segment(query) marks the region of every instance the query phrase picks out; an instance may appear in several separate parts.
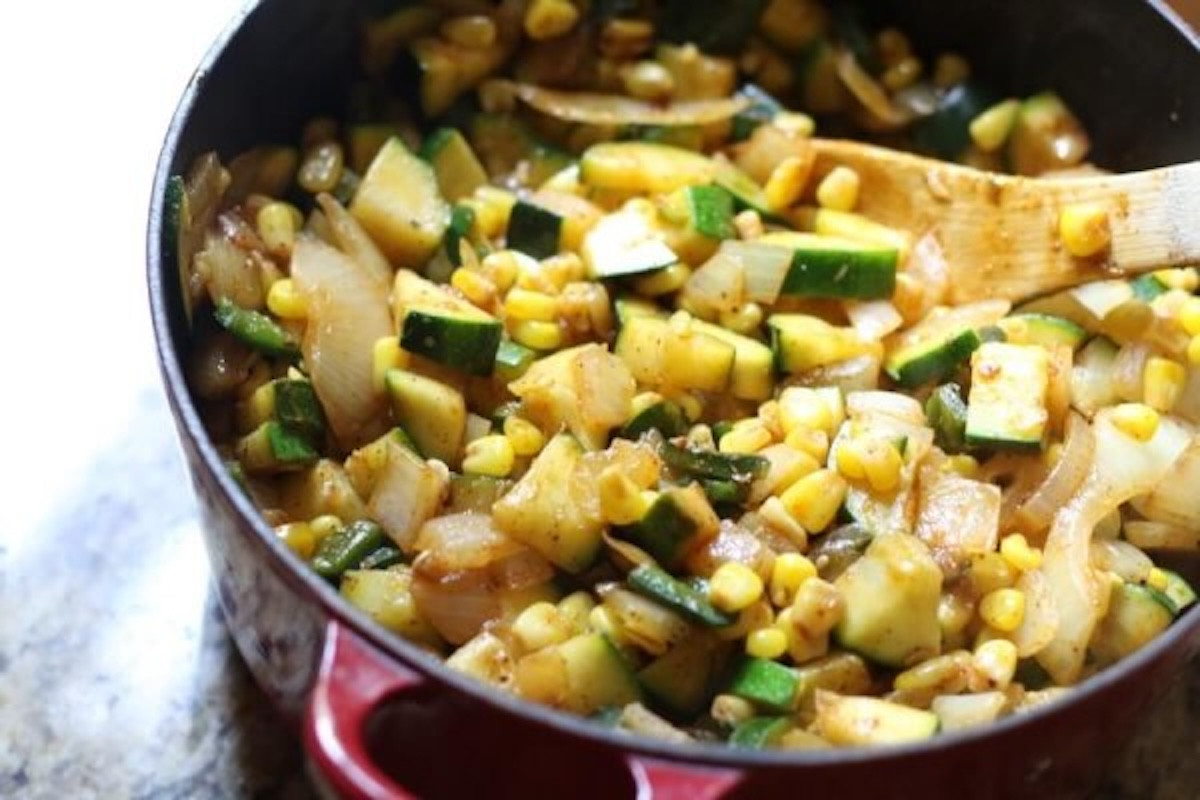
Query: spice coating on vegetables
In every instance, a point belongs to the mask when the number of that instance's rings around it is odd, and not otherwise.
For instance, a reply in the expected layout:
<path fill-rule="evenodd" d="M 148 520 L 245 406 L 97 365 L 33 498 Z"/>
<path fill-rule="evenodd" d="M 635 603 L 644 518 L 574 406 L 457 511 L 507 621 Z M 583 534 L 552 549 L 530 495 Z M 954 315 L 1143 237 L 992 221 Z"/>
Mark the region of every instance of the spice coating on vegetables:
<path fill-rule="evenodd" d="M 712 6 L 722 25 L 698 27 L 688 4 L 503 0 L 497 3 L 375 4 L 362 25 L 361 74 L 344 117 L 312 120 L 292 144 L 266 144 L 222 162 L 210 153 L 168 186 L 171 237 L 194 330 L 189 381 L 213 441 L 284 544 L 378 623 L 498 690 L 645 736 L 759 749 L 902 744 L 993 721 L 1045 702 L 1146 645 L 1196 601 L 1192 587 L 1146 554 L 1159 547 L 1200 547 L 1200 504 L 1189 490 L 1200 473 L 1200 277 L 1192 267 L 1091 283 L 1022 303 L 991 299 L 956 305 L 936 230 L 893 229 L 856 211 L 876 187 L 850 165 L 815 171 L 812 135 L 830 130 L 996 170 L 1033 174 L 1087 168 L 1088 137 L 1065 103 L 1050 91 L 1022 100 L 992 93 L 954 53 L 925 59 L 897 28 L 872 28 L 849 5 L 790 0 Z M 1067 252 L 1088 259 L 1108 246 L 1102 212 L 1062 208 L 1060 234 Z"/>

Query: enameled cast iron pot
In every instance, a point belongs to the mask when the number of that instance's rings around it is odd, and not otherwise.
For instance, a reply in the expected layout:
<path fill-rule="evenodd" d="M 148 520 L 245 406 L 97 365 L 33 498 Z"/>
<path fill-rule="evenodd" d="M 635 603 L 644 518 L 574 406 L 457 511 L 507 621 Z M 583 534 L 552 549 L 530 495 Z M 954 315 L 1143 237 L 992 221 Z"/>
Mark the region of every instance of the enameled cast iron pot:
<path fill-rule="evenodd" d="M 1159 690 L 1200 651 L 1200 611 L 1193 611 L 1144 650 L 1074 691 L 1068 700 L 971 732 L 940 736 L 925 744 L 877 750 L 777 753 L 665 745 L 630 737 L 484 689 L 367 620 L 280 543 L 226 473 L 189 397 L 183 370 L 188 344 L 176 272 L 164 249 L 163 196 L 168 175 L 185 172 L 195 156 L 213 148 L 226 158 L 260 142 L 294 141 L 305 119 L 340 110 L 356 47 L 354 0 L 263 0 L 250 3 L 214 45 L 187 88 L 166 138 L 154 182 L 148 245 L 150 301 L 164 379 L 198 499 L 219 599 L 235 642 L 259 683 L 283 712 L 301 726 L 315 782 L 348 797 L 464 796 L 698 798 L 808 794 L 838 798 L 943 797 L 1068 797 L 1085 792 L 1112 751 L 1138 730 L 1139 719 Z M 1096 138 L 1095 161 L 1118 171 L 1200 158 L 1200 42 L 1157 0 L 1109 0 L 1105 2 L 984 0 L 864 3 L 899 22 L 925 49 L 949 48 L 968 54 L 977 71 L 1015 95 L 1053 86 L 1064 95 Z"/>

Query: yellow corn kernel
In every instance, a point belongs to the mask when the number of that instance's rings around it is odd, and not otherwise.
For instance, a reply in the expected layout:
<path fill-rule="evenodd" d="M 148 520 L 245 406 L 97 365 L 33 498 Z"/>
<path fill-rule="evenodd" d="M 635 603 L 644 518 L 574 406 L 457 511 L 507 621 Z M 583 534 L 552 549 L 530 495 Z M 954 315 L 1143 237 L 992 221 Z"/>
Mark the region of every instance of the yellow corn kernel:
<path fill-rule="evenodd" d="M 675 81 L 671 73 L 662 64 L 652 60 L 643 60 L 627 66 L 621 70 L 621 78 L 626 93 L 632 97 L 652 101 L 669 99 L 675 89 Z"/>
<path fill-rule="evenodd" d="M 988 625 L 1003 633 L 1011 633 L 1019 627 L 1024 618 L 1026 603 L 1026 598 L 1024 593 L 1016 589 L 1004 588 L 992 592 L 984 596 L 980 602 L 979 609 L 980 618 Z"/>
<path fill-rule="evenodd" d="M 676 292 L 686 284 L 691 274 L 690 268 L 682 263 L 678 263 L 645 277 L 639 278 L 634 281 L 634 287 L 637 292 L 648 297 L 658 297 Z"/>
<path fill-rule="evenodd" d="M 629 525 L 640 521 L 645 515 L 652 501 L 645 496 L 631 478 L 615 466 L 609 466 L 601 472 L 598 483 L 601 513 L 606 522 L 615 525 Z"/>
<path fill-rule="evenodd" d="M 867 437 L 846 440 L 839 444 L 837 452 L 837 462 L 838 472 L 847 479 L 865 481 L 875 493 L 889 493 L 895 491 L 900 485 L 903 466 L 903 459 L 898 450 L 893 444 L 882 439 Z"/>
<path fill-rule="evenodd" d="M 1200 297 L 1190 297 L 1180 305 L 1178 316 L 1178 321 L 1187 334 L 1194 337 L 1200 335 Z"/>
<path fill-rule="evenodd" d="M 797 156 L 790 156 L 781 161 L 773 170 L 764 188 L 764 196 L 767 207 L 774 211 L 783 211 L 799 201 L 807 185 L 812 165 L 812 159 L 803 159 Z"/>
<path fill-rule="evenodd" d="M 1042 564 L 1042 552 L 1038 549 L 1030 546 L 1024 535 L 1015 533 L 1005 537 L 1001 540 L 999 552 L 1004 559 L 1013 569 L 1023 572 L 1035 569 Z"/>
<path fill-rule="evenodd" d="M 866 478 L 866 467 L 863 461 L 862 447 L 856 439 L 845 439 L 838 444 L 835 454 L 835 462 L 839 473 L 848 480 L 860 481 Z"/>
<path fill-rule="evenodd" d="M 1170 289 L 1175 289 L 1190 293 L 1195 292 L 1200 286 L 1200 276 L 1197 272 L 1195 267 L 1180 268 L 1160 270 L 1152 273 L 1158 281 Z"/>
<path fill-rule="evenodd" d="M 972 659 L 975 667 L 994 687 L 1002 689 L 1007 688 L 1014 678 L 1019 653 L 1016 647 L 1011 641 L 996 638 L 986 641 L 976 647 Z"/>
<path fill-rule="evenodd" d="M 1020 107 L 1020 101 L 1012 98 L 992 106 L 974 118 L 970 123 L 969 132 L 973 142 L 980 150 L 991 153 L 998 150 L 1006 142 L 1016 120 Z"/>
<path fill-rule="evenodd" d="M 498 237 L 506 231 L 512 209 L 516 205 L 517 197 L 512 191 L 489 185 L 478 188 L 473 198 L 472 207 L 476 214 L 475 223 L 481 235 L 490 239 Z"/>
<path fill-rule="evenodd" d="M 506 297 L 504 304 L 506 314 L 511 318 L 519 320 L 530 320 L 546 322 L 553 322 L 557 320 L 558 314 L 558 299 L 553 296 L 539 292 L 523 289 L 518 287 L 511 290 Z"/>
<path fill-rule="evenodd" d="M 591 594 L 585 591 L 577 591 L 560 600 L 556 605 L 561 617 L 568 625 L 574 635 L 586 632 L 589 615 L 596 604 Z"/>
<path fill-rule="evenodd" d="M 514 620 L 511 627 L 511 633 L 523 649 L 528 653 L 565 641 L 570 635 L 570 625 L 555 605 L 542 600 L 527 607 Z"/>
<path fill-rule="evenodd" d="M 704 403 L 697 395 L 687 392 L 681 392 L 671 398 L 681 409 L 684 413 L 685 418 L 690 422 L 694 422 L 702 417 L 704 412 Z"/>
<path fill-rule="evenodd" d="M 758 514 L 762 519 L 772 530 L 785 538 L 801 550 L 806 549 L 808 545 L 807 532 L 788 511 L 779 497 L 771 496 L 758 508 Z"/>
<path fill-rule="evenodd" d="M 1143 396 L 1145 404 L 1160 412 L 1166 412 L 1172 409 L 1183 390 L 1187 377 L 1186 367 L 1171 359 L 1155 356 L 1148 359 L 1143 372 Z"/>
<path fill-rule="evenodd" d="M 718 722 L 729 727 L 734 727 L 758 715 L 758 710 L 752 702 L 736 695 L 726 694 L 720 694 L 715 697 L 710 708 L 710 715 Z"/>
<path fill-rule="evenodd" d="M 786 632 L 775 625 L 750 632 L 746 637 L 745 650 L 749 656 L 768 660 L 774 660 L 783 656 L 788 651 L 788 638 Z"/>
<path fill-rule="evenodd" d="M 451 274 L 451 285 L 460 292 L 469 301 L 476 306 L 485 310 L 489 309 L 496 298 L 497 293 L 495 285 L 487 278 L 478 272 L 460 267 Z"/>
<path fill-rule="evenodd" d="M 527 420 L 514 415 L 507 418 L 504 422 L 503 430 L 511 445 L 516 456 L 527 457 L 535 455 L 541 451 L 545 444 L 545 436 L 537 426 Z"/>
<path fill-rule="evenodd" d="M 284 202 L 275 201 L 264 204 L 255 217 L 257 231 L 264 244 L 272 255 L 285 258 L 290 255 L 302 220 L 298 210 Z"/>
<path fill-rule="evenodd" d="M 1106 249 L 1111 241 L 1111 232 L 1108 211 L 1103 205 L 1092 203 L 1078 203 L 1068 205 L 1062 209 L 1059 219 L 1059 232 L 1061 240 L 1069 253 L 1075 257 L 1084 258 L 1095 255 Z"/>
<path fill-rule="evenodd" d="M 731 613 L 736 613 L 757 602 L 763 596 L 764 584 L 759 575 L 745 565 L 738 562 L 725 562 L 711 576 L 708 592 L 710 602 L 719 609 Z"/>
<path fill-rule="evenodd" d="M 1139 442 L 1146 442 L 1153 438 L 1159 426 L 1160 416 L 1156 410 L 1142 403 L 1128 403 L 1115 406 L 1111 411 L 1111 419 L 1114 425 L 1124 433 Z"/>
<path fill-rule="evenodd" d="M 967 80 L 970 76 L 970 66 L 965 58 L 955 53 L 946 53 L 939 56 L 936 62 L 934 72 L 932 77 L 934 84 L 937 88 L 948 88 Z"/>
<path fill-rule="evenodd" d="M 737 423 L 733 429 L 721 437 L 718 448 L 721 453 L 746 454 L 752 454 L 757 452 L 772 443 L 773 437 L 759 419 L 745 421 L 750 424 Z"/>
<path fill-rule="evenodd" d="M 980 466 L 978 460 L 971 456 L 963 454 L 958 455 L 949 456 L 944 463 L 946 469 L 964 477 L 973 478 L 978 472 Z"/>
<path fill-rule="evenodd" d="M 1169 585 L 1169 577 L 1161 568 L 1153 567 L 1146 578 L 1146 585 L 1161 592 L 1166 591 Z"/>
<path fill-rule="evenodd" d="M 817 575 L 817 568 L 810 559 L 798 553 L 783 553 L 776 557 L 773 565 L 769 586 L 771 602 L 778 608 L 784 608 L 791 604 L 799 587 L 807 580 Z"/>
<path fill-rule="evenodd" d="M 293 280 L 289 278 L 283 278 L 272 283 L 268 291 L 267 304 L 269 311 L 279 319 L 290 320 L 305 320 L 308 312 L 306 298 L 297 290 Z"/>
<path fill-rule="evenodd" d="M 514 325 L 510 331 L 513 339 L 517 342 L 532 349 L 542 351 L 551 351 L 556 350 L 562 346 L 564 338 L 561 328 L 556 323 L 531 320 L 523 320 Z"/>
<path fill-rule="evenodd" d="M 489 48 L 495 43 L 497 36 L 497 29 L 494 21 L 486 15 L 478 14 L 451 18 L 442 24 L 440 31 L 445 39 L 453 43 L 469 48 Z"/>
<path fill-rule="evenodd" d="M 514 252 L 505 250 L 488 254 L 481 262 L 481 274 L 489 280 L 499 292 L 507 292 L 517 280 L 519 269 L 518 261 Z"/>
<path fill-rule="evenodd" d="M 568 0 L 533 0 L 525 13 L 523 24 L 526 34 L 535 41 L 541 41 L 561 36 L 573 29 L 579 20 L 579 10 Z"/>
<path fill-rule="evenodd" d="M 310 524 L 303 522 L 283 524 L 276 529 L 276 533 L 287 547 L 303 559 L 307 560 L 311 559 L 316 550 L 317 541 Z"/>
<path fill-rule="evenodd" d="M 780 500 L 787 511 L 806 531 L 815 532 L 824 530 L 834 519 L 845 498 L 847 487 L 846 481 L 841 475 L 828 469 L 821 469 L 799 480 L 784 492 Z"/>
<path fill-rule="evenodd" d="M 331 535 L 341 530 L 344 526 L 343 521 L 335 515 L 329 514 L 325 514 L 314 518 L 309 521 L 309 526 L 318 545 Z"/>
<path fill-rule="evenodd" d="M 492 434 L 472 441 L 467 445 L 462 465 L 463 472 L 467 473 L 501 478 L 506 477 L 512 472 L 515 460 L 514 450 L 509 440 L 503 435 Z"/>
<path fill-rule="evenodd" d="M 810 430 L 800 427 L 794 429 L 785 437 L 785 441 L 792 449 L 809 456 L 817 462 L 824 463 L 828 457 L 829 445 L 829 436 L 823 431 Z"/>
<path fill-rule="evenodd" d="M 607 606 L 601 604 L 593 607 L 588 614 L 588 624 L 592 631 L 603 634 L 614 641 L 621 641 L 621 627 L 615 613 Z"/>
<path fill-rule="evenodd" d="M 973 558 L 969 570 L 969 577 L 972 585 L 979 596 L 985 596 L 997 590 L 1012 587 L 1016 580 L 1017 576 L 1015 571 L 999 553 L 989 552 L 979 554 Z"/>
<path fill-rule="evenodd" d="M 734 219 L 734 226 L 741 240 L 752 240 L 761 237 L 766 231 L 760 214 L 751 208 L 737 214 Z"/>
<path fill-rule="evenodd" d="M 741 334 L 746 334 L 758 330 L 762 323 L 764 316 L 763 308 L 757 303 L 750 302 L 741 305 L 733 311 L 721 311 L 719 317 L 720 326 Z"/>
<path fill-rule="evenodd" d="M 860 188 L 860 179 L 858 173 L 849 167 L 838 166 L 822 179 L 817 188 L 816 196 L 820 207 L 841 211 L 851 211 L 857 206 Z"/>
<path fill-rule="evenodd" d="M 781 111 L 776 114 L 772 120 L 772 124 L 783 131 L 803 137 L 808 137 L 813 135 L 816 126 L 813 118 L 807 114 L 791 111 Z"/>
<path fill-rule="evenodd" d="M 836 423 L 833 411 L 824 397 L 815 389 L 804 387 L 788 387 L 781 392 L 778 399 L 780 414 L 780 423 L 785 434 L 789 434 L 798 427 L 832 434 Z"/>
<path fill-rule="evenodd" d="M 587 273 L 583 260 L 576 252 L 562 252 L 549 257 L 543 260 L 540 265 L 542 271 L 550 281 L 561 289 L 572 283 L 586 281 Z"/>
<path fill-rule="evenodd" d="M 1188 345 L 1187 352 L 1187 357 L 1190 365 L 1195 366 L 1200 366 L 1200 336 L 1193 336 Z"/>
<path fill-rule="evenodd" d="M 897 63 L 887 68 L 881 77 L 881 81 L 889 91 L 896 92 L 911 86 L 922 74 L 924 66 L 920 59 L 910 55 Z"/>
<path fill-rule="evenodd" d="M 373 384 L 375 391 L 382 394 L 386 388 L 386 375 L 391 370 L 406 367 L 408 360 L 408 355 L 400 346 L 399 340 L 394 335 L 376 340 L 373 349 Z"/>

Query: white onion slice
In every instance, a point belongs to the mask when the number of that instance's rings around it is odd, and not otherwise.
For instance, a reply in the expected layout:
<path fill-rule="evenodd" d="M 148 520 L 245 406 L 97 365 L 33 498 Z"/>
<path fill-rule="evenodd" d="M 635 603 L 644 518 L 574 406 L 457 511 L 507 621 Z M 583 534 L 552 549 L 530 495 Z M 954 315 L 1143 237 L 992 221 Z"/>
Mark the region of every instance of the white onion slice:
<path fill-rule="evenodd" d="M 617 95 L 564 92 L 521 83 L 511 83 L 510 87 L 514 95 L 538 111 L 564 121 L 597 125 L 653 125 L 676 126 L 706 125 L 730 119 L 749 106 L 749 99 L 741 97 L 677 101 L 672 103 L 656 104 Z"/>

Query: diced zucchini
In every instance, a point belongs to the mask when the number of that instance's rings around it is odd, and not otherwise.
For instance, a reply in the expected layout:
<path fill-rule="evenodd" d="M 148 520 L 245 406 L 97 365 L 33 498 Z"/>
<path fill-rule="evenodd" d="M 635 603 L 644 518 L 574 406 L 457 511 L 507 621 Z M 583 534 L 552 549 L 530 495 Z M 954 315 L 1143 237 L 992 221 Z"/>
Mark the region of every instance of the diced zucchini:
<path fill-rule="evenodd" d="M 699 631 L 682 641 L 638 672 L 638 679 L 647 694 L 674 714 L 690 718 L 703 711 L 710 698 L 714 682 L 721 670 L 729 649 L 728 645 L 715 637 Z"/>
<path fill-rule="evenodd" d="M 685 434 L 689 428 L 686 418 L 678 405 L 668 400 L 663 400 L 653 404 L 641 411 L 622 427 L 618 435 L 622 438 L 636 440 L 649 430 L 657 430 L 664 438 L 668 439 Z"/>
<path fill-rule="evenodd" d="M 800 314 L 774 314 L 767 320 L 776 366 L 780 372 L 794 374 L 848 360 L 872 352 L 872 344 L 861 339 L 853 328 L 835 326 L 817 317 Z"/>
<path fill-rule="evenodd" d="M 366 505 L 355 489 L 341 464 L 329 459 L 321 459 L 307 469 L 294 473 L 288 473 L 277 479 L 278 491 L 278 506 L 292 519 L 309 520 L 325 514 L 331 514 L 346 522 L 368 517 Z"/>
<path fill-rule="evenodd" d="M 495 376 L 505 384 L 515 381 L 522 377 L 537 359 L 538 355 L 535 351 L 518 343 L 505 338 L 501 340 L 496 351 L 494 370 Z"/>
<path fill-rule="evenodd" d="M 999 328 L 1004 331 L 1007 342 L 1014 344 L 1035 344 L 1048 348 L 1063 345 L 1076 349 L 1086 341 L 1089 335 L 1083 327 L 1067 319 L 1047 314 L 1033 313 L 1022 313 L 1012 315 L 1000 321 Z"/>
<path fill-rule="evenodd" d="M 936 444 L 948 453 L 961 453 L 965 448 L 965 437 L 968 408 L 961 395 L 961 387 L 954 383 L 949 383 L 938 387 L 930 396 L 925 405 L 925 413 L 930 426 L 934 430 Z"/>
<path fill-rule="evenodd" d="M 456 205 L 452 208 L 450 221 L 445 234 L 443 246 L 444 254 L 450 265 L 457 267 L 462 266 L 461 243 L 465 240 L 470 242 L 475 223 L 475 212 L 472 207 L 464 205 Z"/>
<path fill-rule="evenodd" d="M 1177 616 L 1197 602 L 1198 597 L 1196 592 L 1190 584 L 1179 574 L 1171 570 L 1161 569 L 1167 578 L 1167 586 L 1161 593 L 1170 600 L 1174 608 L 1174 614 Z"/>
<path fill-rule="evenodd" d="M 648 317 L 663 320 L 670 318 L 668 312 L 655 302 L 640 297 L 627 295 L 619 297 L 614 301 L 614 312 L 619 330 L 630 320 L 637 317 Z"/>
<path fill-rule="evenodd" d="M 943 574 L 926 546 L 919 540 L 906 534 L 893 533 L 876 536 L 862 556 L 855 561 L 836 579 L 835 584 L 845 601 L 845 613 L 835 630 L 836 639 L 844 647 L 882 664 L 903 669 L 938 654 L 941 648 L 941 629 L 937 618 Z"/>
<path fill-rule="evenodd" d="M 325 421 L 323 412 L 310 381 L 303 379 L 284 378 L 273 381 L 269 385 L 273 387 L 273 415 L 285 428 L 296 431 L 311 441 L 319 441 L 325 430 Z"/>
<path fill-rule="evenodd" d="M 678 612 L 693 621 L 710 628 L 719 628 L 732 624 L 737 618 L 717 609 L 709 602 L 705 593 L 675 578 L 663 570 L 651 565 L 645 564 L 635 568 L 627 577 L 629 587 L 639 594 Z"/>
<path fill-rule="evenodd" d="M 235 449 L 237 460 L 246 472 L 252 474 L 275 474 L 302 470 L 318 461 L 319 454 L 305 436 L 287 428 L 277 421 L 271 419 L 259 426 L 256 430 L 239 440 Z"/>
<path fill-rule="evenodd" d="M 771 209 L 762 187 L 752 178 L 731 162 L 714 162 L 713 182 L 730 193 L 734 197 L 735 211 L 752 210 L 758 213 L 764 221 L 776 222 L 780 219 Z"/>
<path fill-rule="evenodd" d="M 437 648 L 441 646 L 441 640 L 436 631 L 421 614 L 413 598 L 411 590 L 412 574 L 408 568 L 397 569 L 351 570 L 343 575 L 340 588 L 341 594 L 354 605 L 365 612 L 386 628 L 402 636 L 407 640 Z"/>
<path fill-rule="evenodd" d="M 728 387 L 736 358 L 736 350 L 731 344 L 702 332 L 697 328 L 683 336 L 666 320 L 646 316 L 638 316 L 630 319 L 622 325 L 613 350 L 625 363 L 639 384 L 716 392 L 724 391 Z"/>
<path fill-rule="evenodd" d="M 739 53 L 756 29 L 761 15 L 767 4 L 767 0 L 744 0 L 734 3 L 717 0 L 668 0 L 662 5 L 659 23 L 659 29 L 663 38 L 669 41 L 683 44 L 692 43 L 705 53 L 733 54 Z"/>
<path fill-rule="evenodd" d="M 452 293 L 442 286 L 434 283 L 407 269 L 397 270 L 392 293 L 394 318 L 402 321 L 409 309 L 414 308 L 443 310 L 456 315 L 474 317 L 483 320 L 492 320 L 491 316 L 464 299 Z"/>
<path fill-rule="evenodd" d="M 180 296 L 187 321 L 190 326 L 192 319 L 192 296 L 188 289 L 191 266 L 195 250 L 192 215 L 184 178 L 178 175 L 173 175 L 168 180 L 164 196 L 164 221 L 162 239 L 162 248 L 167 257 L 169 270 L 173 261 L 181 290 Z"/>
<path fill-rule="evenodd" d="M 477 188 L 488 184 L 488 176 L 465 137 L 455 128 L 441 128 L 429 136 L 422 145 L 420 156 L 432 165 L 442 197 L 451 203 L 455 203 L 474 194 Z"/>
<path fill-rule="evenodd" d="M 774 746 L 779 740 L 793 725 L 789 717 L 754 717 L 739 723 L 731 733 L 728 741 L 731 746 L 736 748 L 757 749 L 765 749 Z"/>
<path fill-rule="evenodd" d="M 800 709 L 812 709 L 817 691 L 823 690 L 844 694 L 868 694 L 876 683 L 865 661 L 857 654 L 836 651 L 831 654 L 796 668 L 795 672 L 798 684 L 796 694 L 797 704 Z"/>
<path fill-rule="evenodd" d="M 891 378 L 904 388 L 912 388 L 949 377 L 982 343 L 978 333 L 971 329 L 962 329 L 944 339 L 926 342 L 895 352 L 888 360 L 885 368 Z"/>
<path fill-rule="evenodd" d="M 667 194 L 689 186 L 708 184 L 718 173 L 714 162 L 708 157 L 683 149 L 666 145 L 646 142 L 608 142 L 591 146 L 583 155 L 580 164 L 580 178 L 585 184 L 599 189 L 612 190 L 627 194 Z"/>
<path fill-rule="evenodd" d="M 969 127 L 973 120 L 1001 99 L 996 93 L 976 81 L 971 80 L 952 87 L 942 94 L 934 111 L 917 122 L 913 129 L 914 141 L 920 149 L 947 160 L 957 160 L 966 150 L 971 142 Z"/>
<path fill-rule="evenodd" d="M 719 521 L 708 502 L 703 490 L 694 484 L 685 488 L 673 487 L 666 489 L 659 495 L 640 521 L 619 530 L 621 536 L 631 541 L 653 556 L 657 562 L 670 569 L 680 566 L 690 553 L 715 537 L 718 531 Z"/>
<path fill-rule="evenodd" d="M 570 710 L 587 715 L 609 707 L 620 707 L 641 700 L 641 689 L 634 674 L 625 658 L 615 646 L 602 634 L 592 633 L 577 636 L 557 646 L 557 651 L 565 665 L 567 680 L 567 695 L 565 704 Z"/>
<path fill-rule="evenodd" d="M 402 428 L 396 427 L 372 442 L 352 452 L 344 461 L 344 471 L 357 494 L 365 498 L 371 496 L 376 482 L 386 466 L 393 442 L 412 451 L 414 455 L 420 457 L 420 453 L 414 442 Z"/>
<path fill-rule="evenodd" d="M 324 539 L 318 547 L 311 563 L 314 570 L 321 576 L 331 580 L 338 580 L 347 571 L 357 568 L 363 559 L 385 543 L 386 537 L 382 528 L 374 522 L 367 520 L 353 522 Z"/>
<path fill-rule="evenodd" d="M 709 240 L 719 241 L 737 237 L 733 223 L 734 209 L 733 197 L 728 191 L 717 185 L 686 186 L 663 200 L 664 212 L 669 218 L 682 224 L 699 236 Z"/>
<path fill-rule="evenodd" d="M 678 262 L 678 256 L 664 241 L 660 232 L 646 215 L 633 208 L 626 208 L 604 217 L 584 236 L 581 254 L 590 277 L 597 280 L 648 274 L 662 270 Z"/>
<path fill-rule="evenodd" d="M 535 549 L 553 563 L 569 573 L 577 574 L 591 566 L 602 545 L 603 520 L 582 502 L 596 487 L 579 483 L 576 471 L 584 453 L 578 441 L 570 435 L 561 434 L 550 440 L 519 482 L 496 503 L 493 513 L 494 524 L 503 532 Z"/>
<path fill-rule="evenodd" d="M 239 307 L 227 298 L 220 298 L 214 307 L 214 316 L 217 322 L 237 339 L 255 350 L 268 356 L 290 360 L 296 360 L 301 352 L 295 339 L 270 317 L 258 311 Z"/>
<path fill-rule="evenodd" d="M 758 240 L 762 243 L 783 247 L 793 252 L 793 261 L 782 287 L 782 295 L 869 300 L 890 298 L 894 292 L 898 253 L 895 249 L 863 244 L 859 242 L 811 233 L 780 232 L 767 234 Z"/>
<path fill-rule="evenodd" d="M 777 662 L 758 658 L 747 657 L 740 663 L 726 691 L 750 701 L 765 710 L 781 713 L 786 713 L 795 709 L 798 685 L 796 674 L 793 669 Z"/>
<path fill-rule="evenodd" d="M 450 208 L 442 196 L 432 167 L 409 151 L 399 138 L 392 138 L 381 149 L 362 179 L 349 210 L 394 265 L 404 267 L 420 267 L 434 254 L 450 222 Z"/>
<path fill-rule="evenodd" d="M 664 463 L 673 470 L 692 477 L 749 483 L 759 479 L 766 475 L 770 465 L 768 459 L 758 455 L 748 454 L 732 454 L 679 446 L 668 441 L 663 443 L 659 452 Z"/>
<path fill-rule="evenodd" d="M 1149 302 L 1168 291 L 1168 287 L 1153 273 L 1146 273 L 1131 281 L 1130 285 L 1134 297 L 1145 302 Z"/>
<path fill-rule="evenodd" d="M 1015 345 L 990 341 L 982 345 L 972 356 L 972 380 L 968 403 L 966 442 L 973 446 L 1003 449 L 1038 449 L 1042 446 L 1048 424 L 1047 397 L 1049 382 L 1049 356 L 1044 348 L 1034 345 Z"/>
<path fill-rule="evenodd" d="M 1104 665 L 1116 662 L 1143 647 L 1169 627 L 1175 616 L 1174 603 L 1160 592 L 1145 586 L 1131 583 L 1120 583 L 1113 588 L 1108 611 L 1097 627 L 1089 646 L 1091 653 Z"/>
<path fill-rule="evenodd" d="M 404 370 L 389 370 L 385 379 L 396 421 L 409 432 L 421 452 L 428 457 L 438 459 L 451 466 L 457 463 L 464 440 L 467 416 L 465 400 L 461 392 L 436 380 Z"/>
<path fill-rule="evenodd" d="M 513 485 L 511 481 L 483 475 L 470 475 L 456 474 L 450 478 L 450 492 L 448 501 L 443 513 L 448 514 L 468 512 L 490 513 L 496 503 Z"/>
<path fill-rule="evenodd" d="M 816 711 L 815 728 L 822 737 L 837 745 L 875 745 L 898 744 L 922 741 L 935 735 L 939 729 L 939 717 L 931 712 L 872 697 L 838 695 L 831 692 L 821 691 L 816 694 Z"/>
<path fill-rule="evenodd" d="M 561 239 L 564 220 L 560 215 L 539 205 L 519 199 L 512 210 L 509 220 L 507 232 L 507 247 L 539 260 L 558 254 L 561 248 Z"/>
<path fill-rule="evenodd" d="M 728 391 L 734 398 L 761 401 L 770 399 L 774 390 L 774 354 L 770 347 L 750 337 L 736 333 L 720 326 L 694 319 L 692 323 L 695 330 L 731 345 L 735 353 L 734 361 L 729 380 Z"/>
<path fill-rule="evenodd" d="M 504 327 L 500 321 L 480 314 L 465 315 L 436 308 L 410 307 L 403 318 L 400 342 L 403 349 L 469 374 L 486 377 L 492 374 Z"/>

